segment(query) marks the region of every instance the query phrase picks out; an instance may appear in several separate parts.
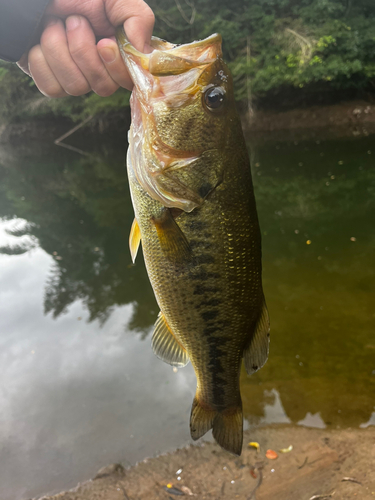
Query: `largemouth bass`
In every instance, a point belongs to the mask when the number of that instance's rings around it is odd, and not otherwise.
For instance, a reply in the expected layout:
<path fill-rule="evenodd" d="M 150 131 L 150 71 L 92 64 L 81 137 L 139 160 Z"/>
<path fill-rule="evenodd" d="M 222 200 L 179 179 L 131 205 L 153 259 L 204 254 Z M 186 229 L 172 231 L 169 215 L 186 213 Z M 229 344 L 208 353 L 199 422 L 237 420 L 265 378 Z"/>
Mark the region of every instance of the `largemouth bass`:
<path fill-rule="evenodd" d="M 152 348 L 157 356 L 171 365 L 184 366 L 191 360 L 197 379 L 197 388 L 192 407 L 190 422 L 191 436 L 195 441 L 211 429 L 218 444 L 234 454 L 241 455 L 243 435 L 243 419 L 239 380 L 242 357 L 248 374 L 257 371 L 267 361 L 269 345 L 269 321 L 261 282 L 261 239 L 254 197 L 248 154 L 234 100 L 232 76 L 222 58 L 220 35 L 215 34 L 204 40 L 177 46 L 153 37 L 151 44 L 153 51 L 149 54 L 140 53 L 127 41 L 123 29 L 118 29 L 117 36 L 119 47 L 134 84 L 131 100 L 132 123 L 129 133 L 127 168 L 135 217 L 130 236 L 130 249 L 134 261 L 141 240 L 147 270 L 160 310 L 152 338 Z"/>

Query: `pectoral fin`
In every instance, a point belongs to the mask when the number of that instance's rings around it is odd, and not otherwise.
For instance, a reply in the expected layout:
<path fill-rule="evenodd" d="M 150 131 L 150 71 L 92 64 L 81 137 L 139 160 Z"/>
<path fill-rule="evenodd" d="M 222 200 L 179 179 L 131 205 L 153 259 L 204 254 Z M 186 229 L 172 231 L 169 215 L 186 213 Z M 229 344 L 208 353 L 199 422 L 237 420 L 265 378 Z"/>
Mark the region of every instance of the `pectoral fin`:
<path fill-rule="evenodd" d="M 269 346 L 269 334 L 270 326 L 268 313 L 264 298 L 260 314 L 254 332 L 249 345 L 244 352 L 244 362 L 246 370 L 249 375 L 260 369 L 266 362 L 268 358 Z"/>
<path fill-rule="evenodd" d="M 177 263 L 187 259 L 191 259 L 192 255 L 192 251 L 188 242 L 185 236 L 173 217 L 170 209 L 165 208 L 161 216 L 157 218 L 152 219 L 156 229 L 161 247 L 163 251 L 168 259 Z"/>
<path fill-rule="evenodd" d="M 157 182 L 160 190 L 177 200 L 184 200 L 185 202 L 177 206 L 185 211 L 189 212 L 203 204 L 206 197 L 222 183 L 224 176 L 224 160 L 220 150 L 209 150 L 194 158 L 177 160 L 164 169 L 161 174 L 157 177 Z"/>
<path fill-rule="evenodd" d="M 141 239 L 141 235 L 139 226 L 137 222 L 136 218 L 134 218 L 131 229 L 129 239 L 129 245 L 133 264 L 134 264 L 138 250 Z"/>
<path fill-rule="evenodd" d="M 152 338 L 152 348 L 156 356 L 165 362 L 173 366 L 184 366 L 190 361 L 187 353 L 180 343 L 179 343 L 167 324 L 163 314 L 160 312 L 156 322 L 154 332 Z"/>

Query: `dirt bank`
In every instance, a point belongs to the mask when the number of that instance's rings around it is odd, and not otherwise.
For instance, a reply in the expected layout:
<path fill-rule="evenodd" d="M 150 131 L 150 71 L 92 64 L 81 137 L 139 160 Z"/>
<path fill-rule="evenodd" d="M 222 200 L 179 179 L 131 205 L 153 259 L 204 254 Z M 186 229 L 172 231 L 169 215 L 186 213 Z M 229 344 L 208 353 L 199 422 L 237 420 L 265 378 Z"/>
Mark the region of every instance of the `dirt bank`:
<path fill-rule="evenodd" d="M 257 142 L 274 138 L 278 140 L 300 140 L 317 138 L 321 140 L 345 137 L 352 137 L 365 136 L 375 133 L 375 105 L 365 101 L 351 101 L 333 105 L 308 107 L 279 112 L 271 111 L 260 111 L 255 113 L 253 118 L 249 121 L 247 115 L 241 116 L 246 137 L 251 138 Z"/>
<path fill-rule="evenodd" d="M 271 426 L 245 432 L 244 449 L 241 458 L 236 458 L 221 450 L 217 445 L 210 443 L 179 450 L 173 453 L 144 461 L 126 470 L 119 464 L 102 469 L 94 479 L 79 485 L 75 489 L 53 496 L 43 498 L 43 500 L 170 500 L 182 496 L 193 496 L 202 500 L 230 499 L 251 500 L 316 500 L 324 498 L 338 500 L 352 500 L 356 498 L 363 500 L 375 499 L 375 428 L 329 431 L 288 426 Z M 277 450 L 278 458 L 274 460 L 266 459 L 265 454 L 268 449 Z M 251 440 L 260 443 L 260 452 L 246 444 Z M 280 453 L 280 449 L 288 448 L 291 444 L 293 448 L 289 453 Z"/>

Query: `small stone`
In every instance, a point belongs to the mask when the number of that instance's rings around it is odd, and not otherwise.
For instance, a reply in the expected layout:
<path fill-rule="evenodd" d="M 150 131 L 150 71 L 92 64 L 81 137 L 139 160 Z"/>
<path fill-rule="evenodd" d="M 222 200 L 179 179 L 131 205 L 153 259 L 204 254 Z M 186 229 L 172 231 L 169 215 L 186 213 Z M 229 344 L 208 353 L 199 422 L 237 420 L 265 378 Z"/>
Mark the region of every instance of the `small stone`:
<path fill-rule="evenodd" d="M 95 480 L 113 475 L 123 475 L 125 474 L 125 470 L 123 466 L 121 464 L 117 463 L 118 464 L 111 464 L 101 468 L 98 472 L 94 478 L 94 480 Z"/>

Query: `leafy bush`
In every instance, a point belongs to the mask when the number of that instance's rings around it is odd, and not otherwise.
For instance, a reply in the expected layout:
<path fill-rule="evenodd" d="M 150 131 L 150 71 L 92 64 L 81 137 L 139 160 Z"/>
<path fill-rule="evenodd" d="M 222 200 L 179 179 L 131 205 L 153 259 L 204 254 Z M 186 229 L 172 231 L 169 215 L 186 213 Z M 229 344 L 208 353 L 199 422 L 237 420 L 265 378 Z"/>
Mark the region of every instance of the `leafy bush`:
<path fill-rule="evenodd" d="M 177 43 L 183 43 L 218 32 L 222 33 L 224 57 L 228 62 L 234 76 L 236 97 L 239 101 L 247 99 L 250 95 L 264 104 L 270 96 L 279 95 L 281 90 L 288 92 L 293 98 L 294 105 L 302 95 L 319 96 L 324 89 L 340 93 L 352 89 L 356 91 L 373 91 L 375 84 L 375 2 L 371 0 L 272 0 L 231 0 L 229 7 L 226 0 L 148 0 L 156 15 L 155 35 Z M 103 115 L 128 105 L 129 93 L 122 90 L 105 99 L 92 94 L 78 98 L 50 99 L 41 96 L 30 79 L 13 65 L 0 62 L 0 123 L 22 117 L 50 114 L 69 116 L 76 120 L 92 114 Z"/>

